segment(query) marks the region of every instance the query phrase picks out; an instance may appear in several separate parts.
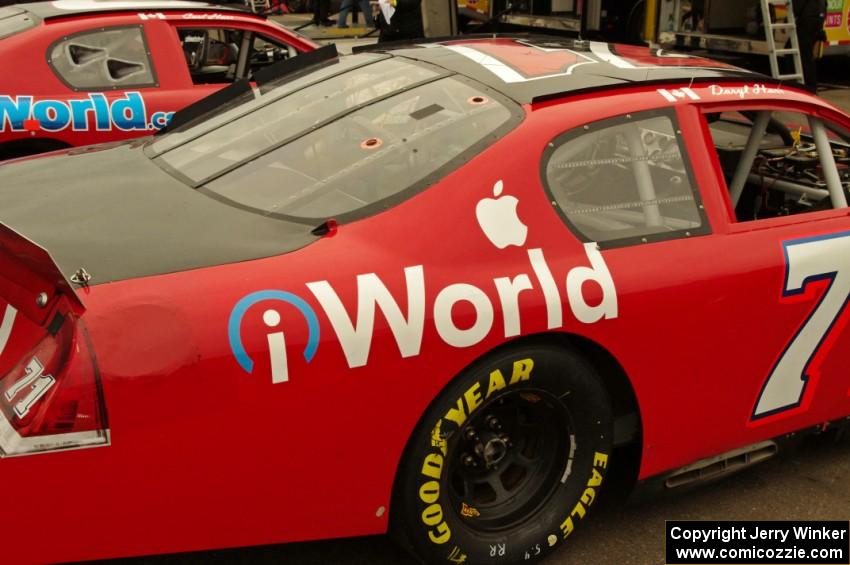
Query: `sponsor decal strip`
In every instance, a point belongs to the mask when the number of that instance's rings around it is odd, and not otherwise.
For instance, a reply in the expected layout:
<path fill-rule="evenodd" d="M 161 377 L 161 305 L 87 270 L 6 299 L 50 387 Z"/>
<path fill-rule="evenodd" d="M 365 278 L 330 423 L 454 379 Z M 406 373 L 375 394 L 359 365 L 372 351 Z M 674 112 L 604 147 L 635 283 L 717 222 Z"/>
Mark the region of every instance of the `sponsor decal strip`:
<path fill-rule="evenodd" d="M 123 96 L 110 100 L 103 93 L 91 93 L 84 98 L 67 100 L 49 99 L 35 100 L 34 96 L 26 95 L 13 97 L 6 95 L 0 95 L 0 132 L 33 132 L 37 131 L 56 132 L 67 130 L 76 131 L 110 131 L 116 129 L 122 131 L 155 131 L 163 128 L 169 123 L 174 112 L 152 112 L 148 118 L 144 99 L 139 91 L 126 92 Z"/>
<path fill-rule="evenodd" d="M 337 292 L 328 281 L 311 282 L 306 285 L 320 305 L 334 332 L 350 368 L 361 367 L 367 364 L 373 340 L 376 312 L 380 310 L 403 358 L 419 355 L 426 322 L 426 280 L 423 265 L 404 268 L 406 283 L 406 313 L 377 274 L 371 273 L 357 275 L 357 302 L 354 309 L 346 308 Z M 435 330 L 445 344 L 458 348 L 472 347 L 484 340 L 496 324 L 494 305 L 488 294 L 476 286 L 458 283 L 449 285 L 438 292 L 431 307 Z M 541 249 L 527 249 L 530 270 L 535 274 L 536 286 L 529 274 L 521 273 L 513 277 L 497 277 L 493 279 L 503 319 L 502 334 L 507 338 L 521 334 L 521 311 L 519 305 L 519 294 L 534 290 L 537 285 L 545 301 L 549 329 L 562 328 L 564 304 L 562 293 Z M 604 319 L 615 319 L 619 313 L 615 285 L 602 255 L 594 242 L 584 246 L 589 266 L 574 266 L 567 274 L 565 281 L 566 301 L 574 318 L 584 324 L 592 324 Z M 274 290 L 264 290 L 247 295 L 236 304 L 229 318 L 227 331 L 231 349 L 241 369 L 252 374 L 254 363 L 244 348 L 241 332 L 242 321 L 249 307 L 266 300 L 277 301 L 293 306 L 308 323 L 308 340 L 303 355 L 308 364 L 313 358 L 319 345 L 319 324 L 317 315 L 304 299 L 290 292 Z M 267 335 L 274 383 L 288 381 L 284 335 L 277 327 L 281 319 L 280 311 L 269 308 L 264 311 L 263 318 L 266 326 L 278 330 Z M 452 309 L 460 302 L 468 302 L 475 309 L 475 321 L 470 327 L 458 328 L 451 315 Z M 602 290 L 602 300 L 597 304 L 589 305 L 580 290 L 587 281 L 595 281 Z M 349 314 L 353 310 L 357 317 Z"/>

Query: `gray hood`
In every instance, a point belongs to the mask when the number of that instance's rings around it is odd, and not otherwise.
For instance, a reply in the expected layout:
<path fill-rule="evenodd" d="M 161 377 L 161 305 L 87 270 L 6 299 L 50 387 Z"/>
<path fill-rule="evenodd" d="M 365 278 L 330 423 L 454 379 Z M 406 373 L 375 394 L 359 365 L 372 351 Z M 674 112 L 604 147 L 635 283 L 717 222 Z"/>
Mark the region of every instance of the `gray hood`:
<path fill-rule="evenodd" d="M 145 156 L 138 142 L 109 146 L 101 146 L 0 165 L 0 221 L 48 250 L 67 277 L 82 267 L 92 275 L 92 284 L 167 273 L 267 257 L 298 249 L 317 239 L 311 232 L 311 226 L 269 217 L 221 202 L 182 183 L 160 169 Z"/>

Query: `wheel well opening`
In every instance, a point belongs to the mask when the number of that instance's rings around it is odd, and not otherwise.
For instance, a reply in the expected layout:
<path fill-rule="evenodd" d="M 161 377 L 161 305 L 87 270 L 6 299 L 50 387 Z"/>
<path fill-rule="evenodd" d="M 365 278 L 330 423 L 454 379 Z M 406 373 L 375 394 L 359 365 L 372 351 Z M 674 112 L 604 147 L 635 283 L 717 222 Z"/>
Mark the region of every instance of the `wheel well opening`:
<path fill-rule="evenodd" d="M 609 351 L 594 341 L 574 334 L 553 332 L 520 337 L 484 353 L 460 371 L 459 375 L 480 363 L 486 358 L 502 350 L 533 343 L 542 344 L 571 349 L 582 355 L 597 371 L 609 396 L 614 417 L 614 444 L 617 463 L 608 480 L 613 483 L 614 499 L 625 499 L 635 483 L 640 469 L 642 450 L 642 424 L 638 402 L 630 381 L 623 367 Z M 399 460 L 391 492 L 390 515 L 396 507 L 398 476 L 408 449 L 407 444 Z M 397 539 L 404 547 L 410 544 L 403 539 Z"/>
<path fill-rule="evenodd" d="M 638 402 L 630 381 L 624 369 L 614 356 L 605 348 L 593 341 L 575 334 L 565 333 L 545 333 L 525 336 L 504 344 L 487 354 L 507 348 L 534 343 L 546 344 L 558 347 L 570 348 L 577 351 L 592 364 L 599 374 L 608 393 L 612 404 L 612 409 L 616 418 L 621 419 L 629 417 L 633 420 L 630 425 L 635 428 L 630 431 L 624 429 L 620 431 L 621 437 L 619 443 L 615 438 L 615 443 L 625 444 L 639 439 L 641 431 L 641 422 Z M 625 420 L 621 425 L 626 426 Z"/>
<path fill-rule="evenodd" d="M 643 453 L 642 430 L 642 422 L 639 404 L 630 380 L 624 368 L 609 351 L 596 342 L 574 334 L 556 334 L 550 337 L 557 340 L 565 346 L 575 348 L 594 366 L 601 377 L 610 398 L 614 415 L 614 448 L 611 470 L 607 479 L 609 486 L 603 494 L 607 504 L 621 504 L 628 500 L 638 479 Z"/>

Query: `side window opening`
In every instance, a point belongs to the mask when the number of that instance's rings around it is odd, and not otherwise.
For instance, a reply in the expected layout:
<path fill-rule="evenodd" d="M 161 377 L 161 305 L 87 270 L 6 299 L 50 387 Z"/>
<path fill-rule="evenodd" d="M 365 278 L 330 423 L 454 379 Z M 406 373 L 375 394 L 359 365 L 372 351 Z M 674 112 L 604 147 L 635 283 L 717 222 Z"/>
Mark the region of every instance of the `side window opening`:
<path fill-rule="evenodd" d="M 142 26 L 128 26 L 81 33 L 63 39 L 53 44 L 48 51 L 48 61 L 56 74 L 73 89 L 82 90 L 94 90 L 152 86 L 156 86 L 156 79 Z"/>
<path fill-rule="evenodd" d="M 297 55 L 298 51 L 293 47 L 262 35 L 240 30 L 221 28 L 193 28 L 178 28 L 178 33 L 186 64 L 194 84 L 215 84 L 232 82 L 239 75 L 250 77 L 262 68 Z"/>
<path fill-rule="evenodd" d="M 177 29 L 185 61 L 194 84 L 212 84 L 227 83 L 233 81 L 236 76 L 237 67 L 244 31 L 221 28 L 197 28 L 193 27 Z"/>
<path fill-rule="evenodd" d="M 705 114 L 738 223 L 846 207 L 850 191 L 850 132 L 839 126 L 801 112 L 766 111 L 726 111 Z"/>
<path fill-rule="evenodd" d="M 279 42 L 262 35 L 256 34 L 253 36 L 251 53 L 249 60 L 249 69 L 252 74 L 265 67 L 280 61 L 296 56 L 298 52 L 294 47 Z"/>
<path fill-rule="evenodd" d="M 651 112 L 640 115 L 620 117 L 593 124 L 565 133 L 551 143 L 545 153 L 543 162 L 544 184 L 558 210 L 568 225 L 581 239 L 613 245 L 646 242 L 705 233 L 708 229 L 690 171 L 683 157 L 685 151 L 671 114 Z"/>

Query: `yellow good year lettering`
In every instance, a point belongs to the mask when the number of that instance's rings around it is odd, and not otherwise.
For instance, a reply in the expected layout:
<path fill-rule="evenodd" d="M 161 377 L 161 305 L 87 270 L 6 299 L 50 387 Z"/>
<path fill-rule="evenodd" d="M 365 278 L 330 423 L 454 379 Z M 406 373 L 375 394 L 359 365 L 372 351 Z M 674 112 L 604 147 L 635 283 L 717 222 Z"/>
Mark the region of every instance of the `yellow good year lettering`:
<path fill-rule="evenodd" d="M 450 408 L 445 417 L 445 418 L 455 423 L 458 427 L 462 426 L 466 419 L 466 413 L 464 409 L 463 399 L 461 398 L 457 400 L 456 408 Z"/>
<path fill-rule="evenodd" d="M 534 364 L 531 358 L 514 361 L 511 379 L 508 385 L 505 384 L 505 379 L 500 370 L 496 369 L 490 373 L 487 394 L 482 398 L 481 391 L 481 384 L 477 382 L 470 386 L 456 402 L 455 407 L 450 408 L 444 418 L 451 421 L 459 427 L 463 426 L 468 416 L 472 414 L 482 404 L 484 399 L 488 398 L 497 391 L 503 389 L 507 386 L 516 384 L 530 379 Z"/>
<path fill-rule="evenodd" d="M 449 526 L 444 522 L 435 528 L 437 534 L 436 536 L 433 530 L 428 532 L 429 537 L 432 542 L 436 544 L 440 545 L 444 544 L 450 540 L 451 536 L 451 532 Z"/>
<path fill-rule="evenodd" d="M 508 384 L 513 385 L 519 382 L 529 380 L 534 363 L 531 358 L 515 361 L 513 365 L 513 371 L 510 383 Z"/>
<path fill-rule="evenodd" d="M 420 498 L 424 503 L 429 504 L 435 503 L 438 500 L 440 492 L 440 484 L 436 481 L 430 481 L 423 484 L 420 488 Z"/>
<path fill-rule="evenodd" d="M 483 399 L 480 393 L 480 383 L 477 382 L 469 388 L 464 394 L 464 399 L 466 400 L 467 414 L 472 414 L 481 404 Z"/>
<path fill-rule="evenodd" d="M 488 390 L 485 398 L 489 398 L 493 393 L 503 389 L 507 386 L 503 375 L 500 370 L 496 369 L 490 373 Z"/>
<path fill-rule="evenodd" d="M 426 476 L 433 479 L 440 479 L 444 460 L 442 455 L 434 453 L 429 453 L 424 459 L 421 473 Z"/>
<path fill-rule="evenodd" d="M 435 530 L 428 530 L 428 536 L 434 544 L 445 544 L 451 537 L 450 529 L 443 519 L 443 511 L 441 506 L 438 502 L 440 495 L 440 487 L 439 480 L 441 476 L 444 462 L 443 456 L 437 453 L 431 453 L 425 456 L 421 472 L 424 476 L 434 479 L 421 485 L 419 492 L 419 497 L 421 501 L 428 505 L 421 515 L 421 520 L 426 526 L 435 527 Z"/>
<path fill-rule="evenodd" d="M 441 428 L 442 426 L 442 419 L 437 422 L 431 433 L 431 446 L 439 449 L 444 457 L 447 453 L 447 440 L 443 437 Z"/>
<path fill-rule="evenodd" d="M 435 526 L 443 522 L 443 513 L 441 505 L 434 503 L 423 510 L 422 515 L 422 522 L 428 526 Z"/>

